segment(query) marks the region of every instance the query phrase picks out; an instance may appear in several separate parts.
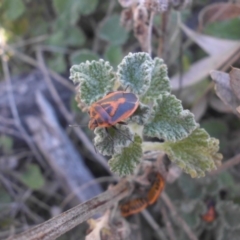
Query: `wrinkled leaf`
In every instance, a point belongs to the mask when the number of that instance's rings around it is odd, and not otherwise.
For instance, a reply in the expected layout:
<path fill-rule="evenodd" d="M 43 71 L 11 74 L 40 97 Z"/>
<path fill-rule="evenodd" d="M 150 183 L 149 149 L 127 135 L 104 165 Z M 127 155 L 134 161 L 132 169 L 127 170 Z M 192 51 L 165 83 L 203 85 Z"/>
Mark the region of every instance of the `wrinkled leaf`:
<path fill-rule="evenodd" d="M 230 78 L 230 84 L 231 88 L 233 91 L 236 97 L 240 100 L 240 69 L 236 68 L 232 68 L 232 69 L 229 74 Z"/>
<path fill-rule="evenodd" d="M 121 153 L 122 149 L 125 147 L 129 146 L 132 142 L 134 138 L 134 137 L 130 130 L 128 126 L 121 125 L 117 125 L 117 130 L 113 128 L 107 128 L 107 130 L 104 128 L 96 128 L 94 131 L 95 135 L 96 135 L 94 139 L 94 144 L 97 150 L 103 155 L 111 156 L 117 153 Z"/>
<path fill-rule="evenodd" d="M 73 65 L 70 70 L 70 79 L 75 83 L 80 83 L 79 88 L 80 97 L 82 102 L 88 105 L 90 105 L 98 100 L 104 96 L 110 91 L 112 91 L 114 84 L 115 78 L 115 74 L 112 68 L 109 63 L 102 60 L 97 61 L 93 61 L 79 64 L 80 65 Z"/>
<path fill-rule="evenodd" d="M 211 138 L 205 130 L 198 127 L 191 135 L 184 139 L 175 143 L 169 142 L 162 143 L 160 147 L 167 154 L 171 161 L 175 162 L 178 166 L 188 173 L 193 177 L 200 177 L 204 176 L 206 171 L 210 171 L 215 169 L 221 164 L 222 156 L 219 152 L 219 142 L 216 138 Z"/>
<path fill-rule="evenodd" d="M 160 94 L 167 93 L 165 92 L 169 93 L 171 89 L 170 88 L 170 84 L 168 76 L 168 70 L 166 65 L 165 65 L 163 60 L 159 58 L 155 58 L 154 61 L 154 68 L 153 66 L 151 81 L 150 86 L 144 96 L 144 98 L 155 99 L 159 98 Z"/>
<path fill-rule="evenodd" d="M 71 64 L 77 64 L 88 61 L 97 60 L 99 59 L 98 55 L 92 51 L 87 49 L 83 49 L 78 51 L 77 51 L 72 54 L 71 54 L 70 58 Z"/>
<path fill-rule="evenodd" d="M 128 33 L 127 32 L 120 24 L 120 17 L 117 15 L 112 15 L 112 16 L 108 18 L 106 22 L 105 22 L 100 30 L 99 36 L 103 39 L 109 42 L 113 45 L 121 45 L 125 43 L 128 37 Z"/>
<path fill-rule="evenodd" d="M 34 164 L 28 164 L 25 171 L 24 171 L 20 177 L 20 178 L 24 184 L 30 188 L 30 189 L 35 190 L 41 189 L 44 186 L 45 182 L 44 176 L 42 174 L 38 165 Z"/>
<path fill-rule="evenodd" d="M 156 104 L 153 109 L 153 114 L 152 118 L 148 124 L 144 128 L 144 135 L 151 137 L 156 137 L 160 139 L 164 139 L 165 141 L 169 141 L 173 142 L 178 141 L 190 135 L 194 130 L 198 126 L 194 119 L 194 115 L 187 110 L 183 110 L 183 108 L 180 100 L 176 99 L 175 95 L 165 94 L 160 96 L 160 97 L 156 102 Z"/>
<path fill-rule="evenodd" d="M 139 124 L 139 125 L 143 125 L 146 124 L 150 116 L 151 112 L 151 111 L 150 107 L 141 103 L 140 103 L 138 107 L 132 116 L 129 117 L 129 122 L 133 122 Z"/>
<path fill-rule="evenodd" d="M 219 202 L 221 203 L 217 204 L 217 210 L 223 221 L 226 228 L 233 230 L 237 229 L 240 230 L 240 206 L 231 202 Z"/>
<path fill-rule="evenodd" d="M 223 72 L 217 71 L 211 71 L 211 73 L 210 73 L 213 80 L 216 84 L 216 88 L 215 86 L 216 92 L 217 94 L 220 99 L 236 113 L 236 108 L 240 105 L 240 101 L 235 95 L 230 85 L 230 78 L 229 74 Z"/>
<path fill-rule="evenodd" d="M 109 164 L 111 171 L 121 176 L 132 174 L 137 164 L 139 164 L 141 160 L 142 154 L 142 150 L 141 145 L 142 141 L 140 137 L 136 135 L 135 134 L 134 142 L 129 145 L 128 147 L 124 148 L 123 149 L 121 153 L 115 155 L 109 160 Z"/>
<path fill-rule="evenodd" d="M 122 61 L 119 65 L 117 74 L 120 82 L 123 87 L 126 88 L 128 87 L 134 93 L 138 95 L 142 95 L 146 92 L 150 85 L 151 79 L 151 73 L 153 68 L 153 64 L 150 55 L 146 53 L 129 53 Z"/>

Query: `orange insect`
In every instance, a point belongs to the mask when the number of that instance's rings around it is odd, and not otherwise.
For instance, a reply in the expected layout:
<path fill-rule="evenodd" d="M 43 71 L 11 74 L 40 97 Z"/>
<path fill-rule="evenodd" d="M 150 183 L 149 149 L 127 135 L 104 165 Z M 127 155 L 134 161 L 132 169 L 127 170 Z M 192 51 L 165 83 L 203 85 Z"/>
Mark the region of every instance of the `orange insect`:
<path fill-rule="evenodd" d="M 163 190 L 165 185 L 165 182 L 163 178 L 160 173 L 157 173 L 154 182 L 147 195 L 147 200 L 149 205 L 153 204 L 159 197 L 159 196 Z"/>
<path fill-rule="evenodd" d="M 125 124 L 123 121 L 132 115 L 136 110 L 139 105 L 139 101 L 138 97 L 134 94 L 132 93 L 128 93 L 124 91 L 116 91 L 110 93 L 98 101 L 94 103 L 90 106 L 89 112 L 90 118 L 89 125 L 88 125 L 91 130 L 93 130 L 97 127 L 111 127 L 118 123 L 121 124 Z"/>
<path fill-rule="evenodd" d="M 148 204 L 146 199 L 144 198 L 135 198 L 137 199 L 133 199 L 125 203 L 120 206 L 121 214 L 124 217 L 126 217 L 140 212 L 147 207 Z"/>
<path fill-rule="evenodd" d="M 210 201 L 207 205 L 208 210 L 207 211 L 204 215 L 201 216 L 202 220 L 208 223 L 211 223 L 216 219 L 217 215 L 215 208 L 215 203 L 212 201 Z"/>

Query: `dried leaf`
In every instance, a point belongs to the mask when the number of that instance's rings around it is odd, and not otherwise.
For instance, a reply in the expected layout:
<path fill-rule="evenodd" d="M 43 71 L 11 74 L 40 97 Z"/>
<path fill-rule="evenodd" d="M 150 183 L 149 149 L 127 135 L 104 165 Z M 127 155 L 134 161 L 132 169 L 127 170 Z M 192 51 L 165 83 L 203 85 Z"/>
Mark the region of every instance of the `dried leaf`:
<path fill-rule="evenodd" d="M 230 82 L 231 88 L 235 94 L 235 95 L 240 101 L 240 69 L 236 68 L 232 68 L 232 69 L 229 74 L 230 78 Z"/>
<path fill-rule="evenodd" d="M 211 71 L 210 75 L 216 84 L 216 93 L 221 100 L 233 110 L 233 112 L 237 114 L 236 108 L 240 105 L 240 101 L 235 95 L 231 88 L 230 83 L 230 78 L 229 74 L 223 72 L 217 71 Z"/>
<path fill-rule="evenodd" d="M 134 0 L 118 0 L 118 1 L 122 7 L 123 7 L 127 8 L 132 6 L 136 1 Z"/>

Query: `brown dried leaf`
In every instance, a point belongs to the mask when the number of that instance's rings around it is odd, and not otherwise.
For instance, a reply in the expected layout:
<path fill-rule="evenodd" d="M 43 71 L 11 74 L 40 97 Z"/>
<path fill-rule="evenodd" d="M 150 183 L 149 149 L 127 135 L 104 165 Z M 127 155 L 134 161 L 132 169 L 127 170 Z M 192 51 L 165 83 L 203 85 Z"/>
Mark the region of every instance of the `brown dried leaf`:
<path fill-rule="evenodd" d="M 230 83 L 230 78 L 229 74 L 222 72 L 213 70 L 213 71 L 210 72 L 210 74 L 213 80 L 216 84 L 215 87 L 216 85 L 215 89 L 218 96 L 222 101 L 232 109 L 235 114 L 239 115 L 236 109 L 240 104 L 240 101 L 235 95 L 231 88 Z"/>
<path fill-rule="evenodd" d="M 230 76 L 230 84 L 233 91 L 236 97 L 240 100 L 240 69 L 236 68 L 232 68 L 232 69 L 229 74 Z"/>
<path fill-rule="evenodd" d="M 131 8 L 127 9 L 122 10 L 121 15 L 120 22 L 123 27 L 127 30 L 130 31 L 133 27 L 133 13 Z"/>
<path fill-rule="evenodd" d="M 223 103 L 214 93 L 214 95 L 212 94 L 209 99 L 209 104 L 212 108 L 218 112 L 223 113 L 230 113 L 232 112 L 230 108 Z"/>
<path fill-rule="evenodd" d="M 152 11 L 157 12 L 164 12 L 168 10 L 169 8 L 169 0 L 144 0 L 143 2 L 146 7 Z"/>
<path fill-rule="evenodd" d="M 232 3 L 217 3 L 209 5 L 202 9 L 199 15 L 199 25 L 201 30 L 206 24 L 211 23 L 217 21 L 221 21 L 229 19 L 238 17 L 240 14 L 240 4 Z"/>
<path fill-rule="evenodd" d="M 179 89 L 180 87 L 184 88 L 188 86 L 192 85 L 202 80 L 208 76 L 209 72 L 213 69 L 218 69 L 225 64 L 231 65 L 233 63 L 232 61 L 236 58 L 233 58 L 240 49 L 240 41 L 223 40 L 218 38 L 212 37 L 193 31 L 187 27 L 181 23 L 181 27 L 186 34 L 191 39 L 197 44 L 206 52 L 211 56 L 206 57 L 193 64 L 187 72 L 183 74 L 182 78 L 183 80 L 180 86 L 180 75 L 178 74 L 172 77 L 171 82 L 172 89 L 175 90 Z"/>

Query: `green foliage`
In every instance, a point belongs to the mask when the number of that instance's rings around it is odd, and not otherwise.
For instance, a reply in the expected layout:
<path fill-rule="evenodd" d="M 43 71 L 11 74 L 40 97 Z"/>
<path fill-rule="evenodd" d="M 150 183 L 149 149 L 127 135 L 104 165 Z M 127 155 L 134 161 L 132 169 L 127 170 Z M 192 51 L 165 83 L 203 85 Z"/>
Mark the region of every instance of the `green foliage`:
<path fill-rule="evenodd" d="M 2 4 L 2 6 L 5 11 L 4 10 L 4 15 L 3 17 L 8 20 L 13 21 L 19 18 L 25 11 L 26 10 L 24 4 L 22 0 L 4 0 Z"/>
<path fill-rule="evenodd" d="M 141 145 L 142 141 L 140 137 L 136 135 L 135 134 L 134 142 L 133 142 L 127 147 L 123 148 L 122 152 L 119 154 L 115 154 L 109 161 L 110 170 L 122 176 L 132 174 L 136 166 L 140 163 L 142 155 L 142 150 Z"/>
<path fill-rule="evenodd" d="M 239 40 L 240 36 L 240 27 L 239 29 L 240 23 L 240 18 L 238 17 L 239 18 L 235 18 L 227 19 L 222 21 L 218 21 L 207 24 L 207 25 L 204 29 L 204 33 L 208 35 L 212 35 L 216 37 L 227 39 Z"/>
<path fill-rule="evenodd" d="M 182 140 L 175 142 L 166 142 L 161 145 L 162 150 L 166 152 L 171 161 L 175 162 L 178 166 L 188 173 L 193 177 L 200 177 L 205 175 L 205 171 L 209 171 L 215 169 L 220 164 L 222 157 L 218 152 L 219 148 L 217 139 L 211 138 L 205 130 L 198 127 L 193 133 L 186 138 Z"/>
<path fill-rule="evenodd" d="M 237 230 L 236 229 L 240 230 L 240 206 L 233 203 L 233 202 L 223 201 L 225 202 L 220 202 L 217 206 L 217 210 L 220 216 L 223 221 L 225 228 L 233 230 Z"/>
<path fill-rule="evenodd" d="M 99 59 L 97 58 L 99 58 L 97 54 L 90 50 L 86 49 L 81 49 L 83 50 L 76 51 L 72 54 L 71 54 L 70 58 L 71 64 L 77 64 L 88 61 L 97 60 Z"/>
<path fill-rule="evenodd" d="M 108 47 L 105 52 L 105 56 L 106 60 L 110 62 L 112 66 L 113 65 L 115 67 L 120 63 L 123 57 L 123 55 L 122 50 L 120 46 L 116 46 L 112 45 Z"/>
<path fill-rule="evenodd" d="M 1 135 L 0 138 L 0 151 L 4 153 L 5 154 L 7 154 L 11 152 L 12 151 L 13 143 L 13 139 L 11 137 L 3 135 Z"/>
<path fill-rule="evenodd" d="M 183 110 L 181 102 L 175 96 L 170 94 L 170 86 L 169 79 L 167 75 L 167 68 L 162 59 L 156 58 L 152 60 L 148 53 L 129 53 L 118 66 L 117 74 L 115 73 L 109 63 L 102 60 L 83 63 L 73 66 L 70 70 L 70 77 L 75 83 L 79 83 L 78 90 L 78 98 L 89 107 L 93 103 L 103 97 L 110 91 L 120 83 L 122 88 L 132 92 L 137 95 L 140 101 L 139 106 L 135 112 L 125 121 L 131 124 L 129 126 L 117 126 L 117 131 L 108 127 L 108 134 L 105 129 L 96 128 L 94 132 L 96 135 L 94 142 L 97 149 L 101 154 L 113 156 L 109 163 L 111 170 L 121 176 L 133 173 L 136 164 L 140 162 L 143 151 L 160 150 L 165 152 L 172 161 L 193 177 L 197 177 L 204 176 L 205 172 L 216 168 L 221 162 L 222 155 L 218 153 L 219 148 L 217 140 L 209 136 L 205 130 L 198 128 L 198 124 L 195 122 L 193 114 L 187 110 Z M 160 139 L 165 139 L 164 143 L 143 142 L 141 145 L 143 135 L 150 137 L 156 137 Z M 135 139 L 133 144 L 129 139 L 133 139 L 135 133 Z"/>
<path fill-rule="evenodd" d="M 175 142 L 185 138 L 195 130 L 198 125 L 196 123 L 194 119 L 194 115 L 187 110 L 183 110 L 183 108 L 180 100 L 176 99 L 175 95 L 166 94 L 160 95 L 156 102 L 153 109 L 151 121 L 144 128 L 144 134 L 151 137 L 156 137 L 160 139 L 167 141 Z"/>
<path fill-rule="evenodd" d="M 107 130 L 103 128 L 96 128 L 94 132 L 97 135 L 94 139 L 94 143 L 96 148 L 101 154 L 110 156 L 115 154 L 113 153 L 121 153 L 123 148 L 129 146 L 133 140 L 134 139 L 134 135 L 133 134 L 127 126 L 121 125 L 117 125 L 117 130 L 112 128 L 108 128 L 108 130 Z"/>
<path fill-rule="evenodd" d="M 89 106 L 90 105 L 101 98 L 113 89 L 114 82 L 115 78 L 115 75 L 112 68 L 109 63 L 102 60 L 98 61 L 94 61 L 78 64 L 80 65 L 74 65 L 70 70 L 70 79 L 74 81 L 74 83 L 80 83 L 81 100 Z"/>
<path fill-rule="evenodd" d="M 146 92 L 150 85 L 151 79 L 151 75 L 153 67 L 153 63 L 149 54 L 145 53 L 138 53 L 134 54 L 130 53 L 125 57 L 124 57 L 122 61 L 119 65 L 117 74 L 120 82 L 124 88 L 130 88 L 132 92 L 138 95 L 142 95 Z"/>
<path fill-rule="evenodd" d="M 44 186 L 45 182 L 44 176 L 42 174 L 38 165 L 34 164 L 28 164 L 25 171 L 24 171 L 20 177 L 21 181 L 28 187 L 33 190 L 37 190 L 42 188 Z"/>
<path fill-rule="evenodd" d="M 118 15 L 112 15 L 106 20 L 100 30 L 100 31 L 99 35 L 102 39 L 107 41 L 113 45 L 121 45 L 125 43 L 128 37 L 128 33 L 127 32 L 120 24 L 120 16 Z"/>
<path fill-rule="evenodd" d="M 156 58 L 154 60 L 154 68 L 153 66 L 151 81 L 150 86 L 144 96 L 144 98 L 155 99 L 159 98 L 163 93 L 169 93 L 170 91 L 170 84 L 168 76 L 167 67 L 162 59 Z"/>
<path fill-rule="evenodd" d="M 60 53 L 56 53 L 58 54 L 54 54 L 52 57 L 48 59 L 47 64 L 48 62 L 47 66 L 51 69 L 52 69 L 57 72 L 60 73 L 65 72 L 66 70 L 66 66 L 65 62 L 64 55 Z"/>

